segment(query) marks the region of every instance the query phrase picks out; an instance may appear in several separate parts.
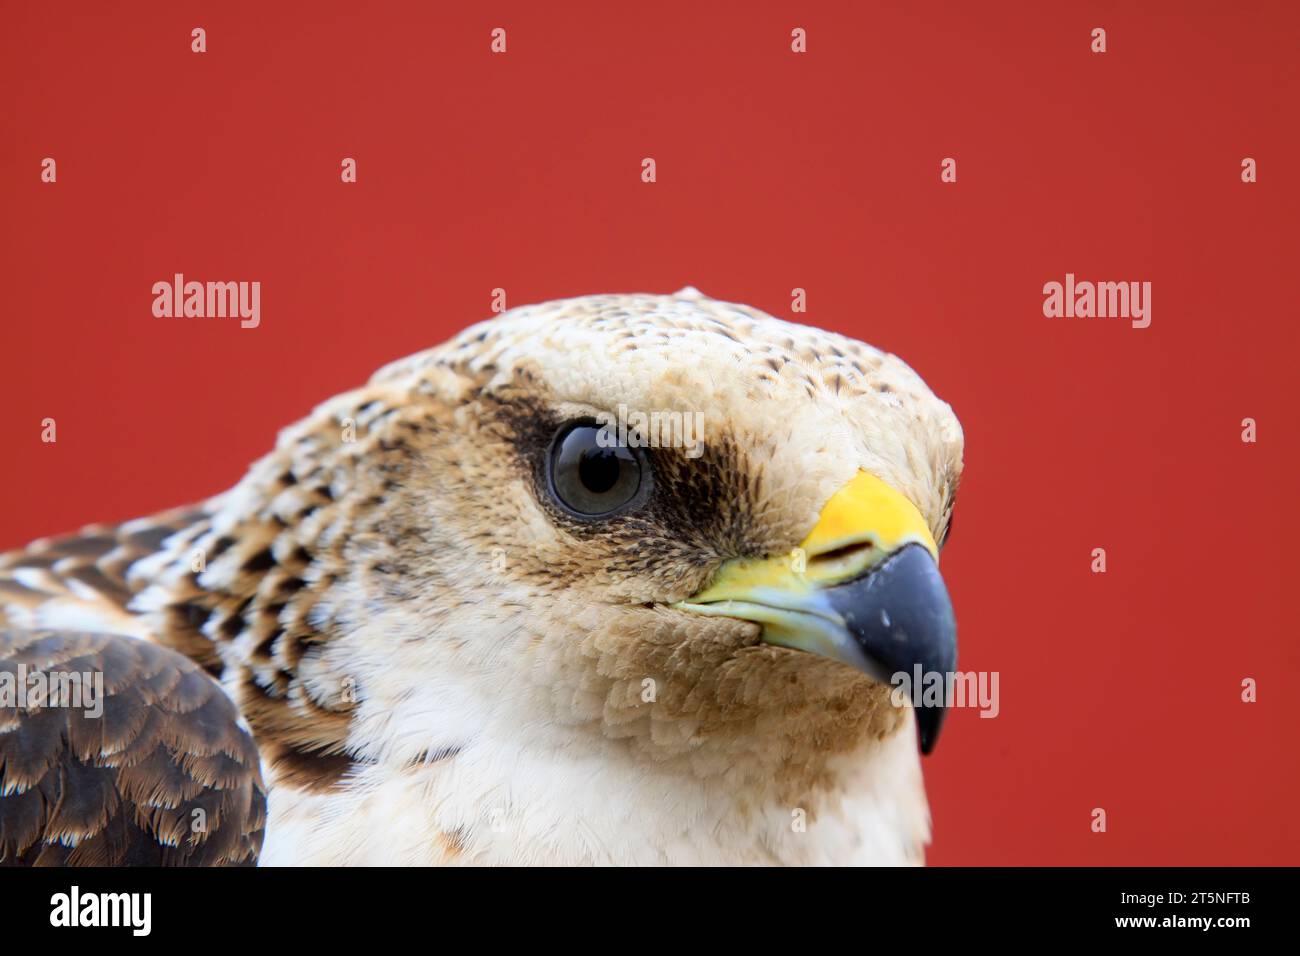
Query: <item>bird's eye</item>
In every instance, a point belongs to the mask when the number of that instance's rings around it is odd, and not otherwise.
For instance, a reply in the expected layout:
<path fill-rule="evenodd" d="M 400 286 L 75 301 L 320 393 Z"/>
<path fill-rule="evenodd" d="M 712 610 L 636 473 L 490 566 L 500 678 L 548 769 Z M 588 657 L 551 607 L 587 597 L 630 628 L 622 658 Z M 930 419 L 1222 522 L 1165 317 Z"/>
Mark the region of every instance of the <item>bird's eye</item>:
<path fill-rule="evenodd" d="M 583 517 L 607 516 L 644 496 L 638 495 L 648 483 L 648 466 L 639 449 L 620 446 L 613 441 L 615 434 L 587 421 L 563 426 L 552 442 L 549 463 L 549 484 L 553 495 L 566 510 Z"/>

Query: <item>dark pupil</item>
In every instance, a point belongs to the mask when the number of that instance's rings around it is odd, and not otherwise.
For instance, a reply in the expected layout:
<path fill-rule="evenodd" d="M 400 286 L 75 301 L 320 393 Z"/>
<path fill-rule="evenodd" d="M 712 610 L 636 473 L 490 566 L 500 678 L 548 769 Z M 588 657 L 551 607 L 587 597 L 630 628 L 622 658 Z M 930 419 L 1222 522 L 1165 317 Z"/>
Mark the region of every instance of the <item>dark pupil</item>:
<path fill-rule="evenodd" d="M 584 452 L 579 465 L 579 477 L 584 487 L 595 494 L 604 494 L 614 487 L 619 477 L 620 469 L 620 459 L 613 449 L 594 448 Z"/>

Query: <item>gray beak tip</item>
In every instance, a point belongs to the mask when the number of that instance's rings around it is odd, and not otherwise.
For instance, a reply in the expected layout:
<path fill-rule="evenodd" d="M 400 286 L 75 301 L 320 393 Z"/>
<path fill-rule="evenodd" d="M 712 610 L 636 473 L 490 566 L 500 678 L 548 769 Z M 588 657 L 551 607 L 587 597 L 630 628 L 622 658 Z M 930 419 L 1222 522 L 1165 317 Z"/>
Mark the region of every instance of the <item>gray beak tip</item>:
<path fill-rule="evenodd" d="M 925 675 L 938 673 L 946 679 L 956 666 L 956 626 L 952 606 L 935 561 L 925 548 L 915 544 L 903 547 L 861 577 L 827 589 L 825 594 L 866 656 L 886 678 L 899 673 L 907 674 L 909 681 L 918 667 Z M 946 713 L 946 705 L 917 705 L 915 709 L 922 754 L 928 754 L 933 750 Z"/>

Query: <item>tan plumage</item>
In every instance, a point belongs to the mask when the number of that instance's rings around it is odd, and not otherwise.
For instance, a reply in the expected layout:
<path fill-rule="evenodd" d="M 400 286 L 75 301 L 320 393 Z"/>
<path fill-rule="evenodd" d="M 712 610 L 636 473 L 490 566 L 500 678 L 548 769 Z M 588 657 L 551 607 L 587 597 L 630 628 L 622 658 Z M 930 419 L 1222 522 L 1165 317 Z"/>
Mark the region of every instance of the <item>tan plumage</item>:
<path fill-rule="evenodd" d="M 669 606 L 699 591 L 729 557 L 787 553 L 804 538 L 831 493 L 862 468 L 906 495 L 941 541 L 961 469 L 961 432 L 951 412 L 904 363 L 860 343 L 686 292 L 673 296 L 596 296 L 515 310 L 379 372 L 368 386 L 329 401 L 292 428 L 234 490 L 194 508 L 0 557 L 0 597 L 10 627 L 97 630 L 154 641 L 195 661 L 220 681 L 256 738 L 272 799 L 263 862 L 898 862 L 918 859 L 928 828 L 909 714 L 890 705 L 886 689 L 838 662 L 761 643 L 756 625 L 728 618 L 695 618 Z M 643 510 L 603 524 L 574 523 L 548 500 L 539 466 L 558 423 L 619 407 L 705 412 L 705 448 L 698 460 L 673 449 L 654 450 L 655 494 Z M 806 833 L 791 833 L 796 809 L 811 820 Z"/>

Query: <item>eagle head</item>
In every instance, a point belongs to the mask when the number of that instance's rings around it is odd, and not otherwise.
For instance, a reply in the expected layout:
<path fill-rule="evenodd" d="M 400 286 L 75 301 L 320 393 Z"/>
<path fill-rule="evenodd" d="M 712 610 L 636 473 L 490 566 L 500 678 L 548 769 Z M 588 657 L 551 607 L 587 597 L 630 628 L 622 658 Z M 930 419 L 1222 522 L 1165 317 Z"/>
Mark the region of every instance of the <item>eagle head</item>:
<path fill-rule="evenodd" d="M 891 696 L 891 673 L 953 669 L 956 654 L 952 611 L 936 568 L 962 466 L 962 432 L 952 412 L 900 359 L 853 340 L 686 291 L 673 295 L 600 295 L 519 308 L 470 328 L 439 347 L 392 364 L 283 434 L 276 450 L 222 500 L 203 539 L 218 550 L 195 586 L 242 602 L 221 655 L 227 682 L 263 746 L 273 783 L 301 784 L 304 755 L 327 756 L 354 793 L 382 792 L 381 781 L 418 773 L 426 818 L 460 850 L 490 858 L 494 812 L 532 835 L 532 847 L 554 845 L 567 825 L 603 850 L 570 858 L 668 859 L 668 846 L 734 830 L 733 843 L 776 848 L 798 813 L 828 821 L 875 813 L 880 829 L 897 831 L 898 857 L 912 856 L 928 834 L 916 741 L 930 748 L 942 710 L 919 713 Z M 849 849 L 888 841 L 841 821 L 835 840 Z M 221 634 L 233 610 L 209 616 L 206 631 Z M 274 614 L 262 629 L 248 624 L 260 609 Z M 630 834 L 649 828 L 646 854 Z"/>

